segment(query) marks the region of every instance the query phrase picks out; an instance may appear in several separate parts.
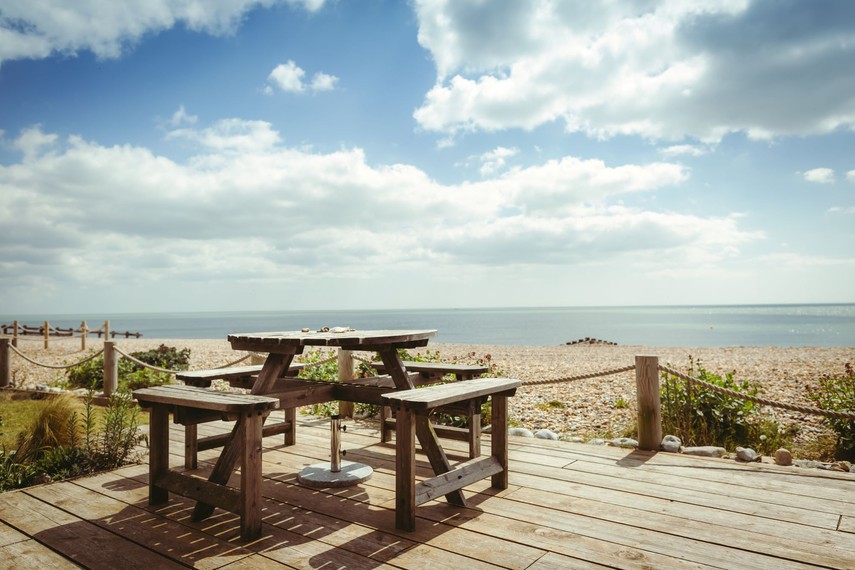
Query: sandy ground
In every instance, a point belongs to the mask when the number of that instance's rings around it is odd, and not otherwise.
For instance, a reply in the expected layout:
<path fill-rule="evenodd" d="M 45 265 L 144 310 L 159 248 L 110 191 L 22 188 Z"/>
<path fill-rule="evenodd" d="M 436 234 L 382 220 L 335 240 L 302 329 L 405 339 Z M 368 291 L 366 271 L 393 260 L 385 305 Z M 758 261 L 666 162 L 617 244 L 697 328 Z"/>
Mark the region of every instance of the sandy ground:
<path fill-rule="evenodd" d="M 438 352 L 443 360 L 461 358 L 464 362 L 487 358 L 501 375 L 518 378 L 524 382 L 557 379 L 610 370 L 634 364 L 636 355 L 656 355 L 661 363 L 684 372 L 688 371 L 690 357 L 700 361 L 707 370 L 722 374 L 735 370 L 737 379 L 761 384 L 763 397 L 779 402 L 812 405 L 806 394 L 806 387 L 814 385 L 823 374 L 842 374 L 845 362 L 855 362 L 855 348 L 799 347 L 793 348 L 765 347 L 690 348 L 592 345 L 551 346 L 461 345 L 435 343 L 427 348 Z M 546 428 L 565 435 L 589 435 L 606 431 L 617 433 L 626 425 L 633 422 L 636 393 L 634 371 L 609 376 L 543 385 L 524 385 L 511 401 L 511 417 L 514 422 L 533 431 Z M 117 339 L 117 346 L 126 353 L 154 348 L 162 344 L 191 349 L 191 369 L 211 368 L 232 362 L 247 354 L 233 351 L 225 340 L 198 340 Z M 42 340 L 20 340 L 18 348 L 29 357 L 42 363 L 59 365 L 77 362 L 92 351 L 101 349 L 104 342 L 93 338 L 87 339 L 87 352 L 82 351 L 79 338 L 69 339 L 51 339 L 51 347 L 45 351 Z M 12 356 L 12 383 L 18 387 L 57 383 L 65 372 L 31 365 L 17 355 Z M 811 438 L 825 432 L 820 417 L 781 410 L 769 410 L 782 423 L 798 423 L 802 428 L 800 439 Z M 356 353 L 366 359 L 373 355 Z"/>

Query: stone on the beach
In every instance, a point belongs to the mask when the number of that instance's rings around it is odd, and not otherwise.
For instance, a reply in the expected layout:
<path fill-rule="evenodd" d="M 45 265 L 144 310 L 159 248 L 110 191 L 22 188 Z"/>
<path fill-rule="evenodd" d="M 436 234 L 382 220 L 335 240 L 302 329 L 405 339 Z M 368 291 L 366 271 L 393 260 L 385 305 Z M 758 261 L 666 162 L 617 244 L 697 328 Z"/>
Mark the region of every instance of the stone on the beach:
<path fill-rule="evenodd" d="M 623 448 L 636 448 L 638 445 L 638 441 L 634 439 L 630 438 L 616 438 L 609 441 L 608 444 L 611 446 Z"/>
<path fill-rule="evenodd" d="M 566 441 L 574 443 L 584 443 L 584 438 L 580 436 L 571 436 L 566 439 Z"/>
<path fill-rule="evenodd" d="M 839 461 L 831 464 L 828 469 L 832 471 L 845 472 L 850 472 L 852 465 L 849 461 Z"/>
<path fill-rule="evenodd" d="M 762 458 L 756 451 L 750 448 L 736 447 L 736 459 L 740 461 L 747 462 L 753 462 L 760 461 Z"/>
<path fill-rule="evenodd" d="M 774 457 L 775 457 L 775 463 L 779 465 L 786 466 L 792 465 L 793 461 L 792 453 L 788 450 L 784 448 L 779 448 L 781 449 L 776 450 Z"/>
<path fill-rule="evenodd" d="M 44 384 L 36 384 L 35 386 L 35 390 L 37 391 L 41 391 L 48 392 L 50 388 L 48 385 Z"/>
<path fill-rule="evenodd" d="M 587 444 L 592 445 L 596 445 L 601 446 L 606 444 L 606 443 L 605 439 L 599 438 L 595 438 L 588 441 Z"/>
<path fill-rule="evenodd" d="M 534 436 L 533 432 L 525 428 L 514 427 L 509 429 L 508 434 L 512 436 L 516 436 L 529 438 L 533 438 Z"/>
<path fill-rule="evenodd" d="M 851 473 L 855 473 L 855 464 L 851 465 L 849 471 Z"/>
<path fill-rule="evenodd" d="M 534 437 L 539 439 L 554 440 L 559 440 L 559 435 L 551 430 L 545 429 L 541 429 L 534 433 Z"/>
<path fill-rule="evenodd" d="M 712 446 L 697 446 L 693 447 L 684 447 L 681 452 L 684 454 L 707 457 L 719 457 L 717 458 L 725 457 L 727 453 L 726 449 L 722 447 Z"/>
<path fill-rule="evenodd" d="M 662 440 L 661 445 L 661 449 L 664 451 L 674 453 L 678 453 L 682 444 L 681 438 L 673 435 L 665 435 Z"/>

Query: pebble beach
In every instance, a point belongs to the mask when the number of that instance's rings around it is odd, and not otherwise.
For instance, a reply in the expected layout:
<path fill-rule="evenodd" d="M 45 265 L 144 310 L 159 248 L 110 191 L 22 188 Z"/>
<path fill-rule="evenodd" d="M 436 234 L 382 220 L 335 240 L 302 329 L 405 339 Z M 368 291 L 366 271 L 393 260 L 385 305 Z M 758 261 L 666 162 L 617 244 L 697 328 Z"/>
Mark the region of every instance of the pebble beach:
<path fill-rule="evenodd" d="M 777 402 L 811 406 L 806 387 L 813 385 L 824 374 L 842 375 L 846 362 L 855 362 L 855 347 L 765 347 L 745 346 L 718 348 L 655 347 L 584 344 L 549 346 L 475 345 L 431 343 L 427 349 L 438 352 L 442 360 L 487 359 L 501 375 L 520 379 L 524 385 L 511 400 L 510 414 L 514 424 L 531 430 L 548 429 L 566 437 L 599 435 L 605 433 L 618 434 L 625 426 L 634 422 L 635 392 L 635 373 L 627 372 L 600 377 L 529 385 L 525 383 L 558 380 L 634 365 L 636 355 L 656 355 L 661 364 L 688 373 L 690 356 L 710 371 L 721 375 L 735 370 L 737 380 L 748 380 L 761 386 L 761 396 Z M 224 366 L 248 354 L 233 351 L 226 340 L 192 339 L 116 339 L 117 345 L 124 352 L 147 350 L 162 345 L 191 349 L 190 370 Z M 87 351 L 81 350 L 80 338 L 51 339 L 49 349 L 44 349 L 43 340 L 21 338 L 18 349 L 30 358 L 43 364 L 60 365 L 73 363 L 102 348 L 103 340 L 87 338 Z M 53 385 L 62 380 L 65 372 L 30 364 L 16 354 L 12 356 L 12 385 L 19 388 L 31 388 L 39 384 Z M 808 440 L 826 432 L 821 417 L 778 409 L 767 409 L 781 424 L 796 423 L 802 428 L 798 439 Z M 369 358 L 374 355 L 356 353 L 357 357 Z"/>

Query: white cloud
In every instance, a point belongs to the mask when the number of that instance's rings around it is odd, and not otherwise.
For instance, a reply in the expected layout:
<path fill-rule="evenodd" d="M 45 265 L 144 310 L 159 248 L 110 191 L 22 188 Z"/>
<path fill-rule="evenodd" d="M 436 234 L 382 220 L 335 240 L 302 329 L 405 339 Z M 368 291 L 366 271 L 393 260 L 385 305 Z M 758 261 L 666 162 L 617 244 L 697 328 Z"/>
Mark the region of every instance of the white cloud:
<path fill-rule="evenodd" d="M 338 81 L 338 77 L 324 73 L 318 72 L 313 77 L 311 84 L 311 89 L 314 91 L 330 91 L 334 89 Z"/>
<path fill-rule="evenodd" d="M 284 91 L 289 92 L 299 92 L 303 91 L 304 87 L 302 79 L 306 72 L 296 64 L 292 59 L 286 63 L 277 65 L 268 77 L 268 81 L 274 84 Z"/>
<path fill-rule="evenodd" d="M 684 183 L 690 174 L 683 166 L 667 163 L 610 166 L 601 161 L 568 157 L 525 168 L 511 169 L 495 179 L 442 185 L 414 166 L 403 164 L 370 166 L 360 148 L 323 153 L 283 146 L 280 135 L 266 122 L 229 119 L 204 128 L 184 127 L 168 134 L 196 149 L 184 165 L 137 146 L 105 146 L 77 137 L 60 138 L 34 129 L 21 134 L 16 144 L 25 149 L 32 140 L 51 141 L 52 153 L 31 153 L 26 161 L 0 167 L 0 234 L 0 280 L 7 284 L 18 276 L 68 284 L 90 282 L 94 277 L 107 284 L 124 280 L 130 272 L 141 279 L 183 281 L 278 282 L 318 276 L 365 275 L 366 268 L 414 267 L 429 259 L 431 267 L 471 266 L 496 269 L 521 265 L 588 264 L 646 254 L 708 260 L 712 263 L 736 254 L 741 244 L 763 239 L 761 234 L 740 229 L 738 216 L 708 217 L 619 206 L 620 199 L 629 193 L 648 192 Z M 514 149 L 495 149 L 493 157 L 513 156 Z"/>
<path fill-rule="evenodd" d="M 296 64 L 293 60 L 289 60 L 287 63 L 278 65 L 268 76 L 268 81 L 283 91 L 297 93 L 303 92 L 307 87 L 303 80 L 306 72 Z M 339 78 L 335 76 L 320 72 L 318 72 L 313 75 L 312 81 L 307 85 L 313 92 L 334 90 Z M 268 84 L 264 92 L 269 95 L 273 93 L 273 91 Z"/>
<path fill-rule="evenodd" d="M 506 159 L 517 155 L 520 151 L 516 148 L 498 147 L 493 150 L 483 154 L 479 157 L 482 164 L 480 171 L 481 175 L 486 177 L 494 174 L 504 168 L 506 164 Z"/>
<path fill-rule="evenodd" d="M 283 0 L 219 0 L 212 2 L 201 0 L 169 0 L 126 2 L 116 2 L 112 0 L 76 0 L 72 3 L 61 0 L 21 1 L 17 0 L 0 0 L 0 63 L 7 60 L 45 58 L 55 53 L 74 54 L 87 49 L 100 58 L 115 58 L 120 56 L 126 47 L 135 43 L 146 34 L 160 32 L 181 24 L 192 30 L 217 35 L 227 35 L 234 32 L 247 12 L 259 7 L 269 7 Z M 325 0 L 284 0 L 287 4 L 313 12 L 320 10 Z"/>
<path fill-rule="evenodd" d="M 855 170 L 851 170 L 847 172 L 846 177 L 849 182 L 855 184 Z"/>
<path fill-rule="evenodd" d="M 835 207 L 829 208 L 828 213 L 835 214 L 839 214 L 850 215 L 855 214 L 855 206 L 851 206 L 849 207 Z"/>
<path fill-rule="evenodd" d="M 198 119 L 197 115 L 190 115 L 185 111 L 184 105 L 180 105 L 179 109 L 173 114 L 170 120 L 170 125 L 174 127 L 185 125 L 193 125 L 197 123 Z"/>
<path fill-rule="evenodd" d="M 708 147 L 703 147 L 696 145 L 689 145 L 685 144 L 683 145 L 674 145 L 659 149 L 659 153 L 666 158 L 671 158 L 681 156 L 699 157 L 709 153 Z"/>
<path fill-rule="evenodd" d="M 27 161 L 37 157 L 45 147 L 50 147 L 57 141 L 58 136 L 54 134 L 46 134 L 42 132 L 39 125 L 23 130 L 19 136 L 13 143 L 13 147 L 24 154 L 24 160 Z"/>
<path fill-rule="evenodd" d="M 658 0 L 644 3 L 601 3 L 536 1 L 525 3 L 452 2 L 447 0 L 418 0 L 415 5 L 419 23 L 419 43 L 431 52 L 437 68 L 437 81 L 413 116 L 423 128 L 448 135 L 473 130 L 531 129 L 550 122 L 562 122 L 568 132 L 583 132 L 598 139 L 630 134 L 658 140 L 680 140 L 689 137 L 706 142 L 718 142 L 726 133 L 741 132 L 760 140 L 781 135 L 827 133 L 841 127 L 855 127 L 855 43 L 855 5 L 843 1 L 821 6 L 800 2 L 773 3 L 747 0 L 707 1 Z"/>
<path fill-rule="evenodd" d="M 834 170 L 827 168 L 814 168 L 803 173 L 804 179 L 809 182 L 823 184 L 833 184 L 835 181 L 835 175 Z"/>

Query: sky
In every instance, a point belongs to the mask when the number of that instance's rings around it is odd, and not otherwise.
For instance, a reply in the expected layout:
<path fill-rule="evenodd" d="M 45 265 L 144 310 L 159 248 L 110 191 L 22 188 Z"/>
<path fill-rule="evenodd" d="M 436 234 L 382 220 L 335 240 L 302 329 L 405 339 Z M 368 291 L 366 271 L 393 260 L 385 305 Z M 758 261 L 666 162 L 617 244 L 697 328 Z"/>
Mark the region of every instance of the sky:
<path fill-rule="evenodd" d="M 214 0 L 0 0 L 0 315 L 139 312 L 730 304 L 855 302 L 855 3 L 848 0 L 647 0 L 642 2 L 549 0 Z"/>

